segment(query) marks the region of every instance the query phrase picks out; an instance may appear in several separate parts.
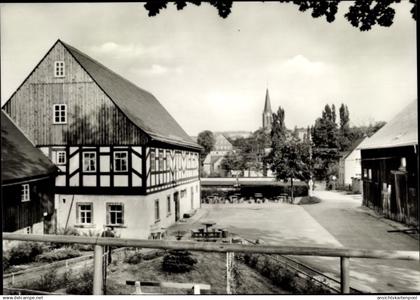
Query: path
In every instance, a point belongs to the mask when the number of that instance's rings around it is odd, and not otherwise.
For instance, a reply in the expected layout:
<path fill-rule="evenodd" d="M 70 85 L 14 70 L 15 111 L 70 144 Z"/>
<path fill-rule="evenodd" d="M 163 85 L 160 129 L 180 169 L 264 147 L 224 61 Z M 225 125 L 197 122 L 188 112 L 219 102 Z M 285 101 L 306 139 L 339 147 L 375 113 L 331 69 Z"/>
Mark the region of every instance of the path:
<path fill-rule="evenodd" d="M 411 250 L 418 251 L 418 241 L 402 233 L 388 233 L 393 227 L 367 214 L 360 208 L 361 202 L 360 196 L 349 196 L 334 192 L 320 191 L 315 194 L 324 200 L 318 204 L 301 206 L 278 203 L 227 205 L 223 204 L 215 205 L 203 205 L 201 219 L 191 223 L 190 228 L 201 227 L 200 220 L 209 219 L 216 221 L 218 227 L 226 227 L 229 231 L 250 239 L 262 239 L 266 242 L 283 245 L 338 247 L 397 250 Z M 418 292 L 420 288 L 420 268 L 417 262 L 389 260 L 351 259 L 350 264 L 351 287 L 368 292 Z M 301 261 L 339 279 L 339 258 L 299 257 Z"/>

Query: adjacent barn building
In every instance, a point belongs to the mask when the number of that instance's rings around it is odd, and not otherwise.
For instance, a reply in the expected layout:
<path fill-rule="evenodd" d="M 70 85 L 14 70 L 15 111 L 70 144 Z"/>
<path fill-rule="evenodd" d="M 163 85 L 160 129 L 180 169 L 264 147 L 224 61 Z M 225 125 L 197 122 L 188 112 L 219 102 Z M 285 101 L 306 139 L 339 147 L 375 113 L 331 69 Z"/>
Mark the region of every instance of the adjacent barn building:
<path fill-rule="evenodd" d="M 349 150 L 343 153 L 342 154 L 339 160 L 338 184 L 342 187 L 346 188 L 351 187 L 354 178 L 361 179 L 361 156 L 359 146 L 363 142 L 363 138 L 356 141 Z"/>
<path fill-rule="evenodd" d="M 2 226 L 3 232 L 12 232 L 41 234 L 54 232 L 55 228 L 54 217 L 54 183 L 57 170 L 55 166 L 40 150 L 36 148 L 18 128 L 10 118 L 2 111 L 1 114 L 1 183 L 2 195 L 1 199 L 3 208 L 2 215 Z"/>
<path fill-rule="evenodd" d="M 76 227 L 83 231 L 102 231 L 106 225 L 114 227 L 118 236 L 130 238 L 147 238 L 164 229 L 182 217 L 185 213 L 200 207 L 199 157 L 200 146 L 193 141 L 155 97 L 70 45 L 58 40 L 7 102 L 3 108 L 34 144 L 63 171 L 57 178 L 55 203 L 58 211 L 57 220 L 59 227 Z"/>
<path fill-rule="evenodd" d="M 413 101 L 399 113 L 381 129 L 371 137 L 361 144 L 363 192 L 363 204 L 376 210 L 382 213 L 387 217 L 411 225 L 418 225 L 418 134 L 417 111 L 417 101 Z"/>

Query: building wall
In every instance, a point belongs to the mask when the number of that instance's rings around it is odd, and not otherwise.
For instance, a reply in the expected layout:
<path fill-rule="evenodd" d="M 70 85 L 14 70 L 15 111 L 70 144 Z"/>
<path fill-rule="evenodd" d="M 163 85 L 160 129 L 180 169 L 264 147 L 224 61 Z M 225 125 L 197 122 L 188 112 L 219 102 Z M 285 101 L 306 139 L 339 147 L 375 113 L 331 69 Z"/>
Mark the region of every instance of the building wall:
<path fill-rule="evenodd" d="M 418 225 L 418 217 L 417 213 L 418 205 L 418 175 L 417 171 L 418 159 L 418 145 L 414 146 L 410 146 L 390 148 L 361 150 L 363 190 L 363 205 L 376 210 L 391 219 L 409 224 Z M 406 159 L 406 170 L 400 170 L 402 157 Z"/>
<path fill-rule="evenodd" d="M 5 111 L 36 146 L 51 145 L 81 144 L 88 145 L 108 144 L 129 145 L 135 144 L 142 145 L 146 143 L 149 138 L 139 129 L 122 113 L 84 70 L 64 47 L 61 43 L 57 43 L 4 106 Z M 67 104 L 67 124 L 53 124 L 53 104 Z M 54 61 L 65 61 L 65 77 L 54 77 Z"/>
<path fill-rule="evenodd" d="M 138 238 L 145 239 L 150 237 L 151 231 L 158 230 L 162 228 L 166 228 L 175 223 L 175 214 L 174 193 L 178 192 L 180 196 L 180 216 L 192 210 L 200 208 L 200 182 L 197 180 L 193 182 L 148 195 L 86 195 L 56 195 L 57 219 L 58 228 L 70 227 L 74 227 L 83 232 L 87 232 L 91 231 L 99 233 L 103 231 L 107 223 L 106 210 L 107 203 L 121 203 L 124 207 L 124 226 L 114 226 L 117 236 L 125 238 Z M 81 225 L 77 223 L 77 207 L 79 203 L 92 203 L 93 211 L 92 225 Z M 159 200 L 160 221 L 155 221 L 155 200 Z M 171 202 L 171 213 L 167 214 L 167 197 L 170 196 Z M 185 190 L 185 195 L 181 198 L 181 191 Z M 191 187 L 193 189 L 192 202 L 191 199 Z"/>
<path fill-rule="evenodd" d="M 178 149 L 173 149 L 158 147 L 146 147 L 145 150 L 146 163 L 145 167 L 146 181 L 146 193 L 154 192 L 176 186 L 183 183 L 196 181 L 199 177 L 199 156 L 198 152 L 194 151 Z"/>
<path fill-rule="evenodd" d="M 231 143 L 221 134 L 216 134 L 215 139 L 215 143 L 213 149 L 213 151 L 228 151 L 226 152 L 233 150 L 233 147 Z"/>
<path fill-rule="evenodd" d="M 350 153 L 350 155 L 345 159 L 344 176 L 344 184 L 347 185 L 351 185 L 352 183 L 352 178 L 361 178 L 361 161 L 360 150 L 355 150 Z"/>
<path fill-rule="evenodd" d="M 55 225 L 53 216 L 54 212 L 54 177 L 50 177 L 46 179 L 23 182 L 13 185 L 2 186 L 2 197 L 3 205 L 2 220 L 3 232 L 14 232 L 22 229 L 26 232 L 27 228 L 38 233 L 44 233 L 44 220 L 45 222 L 45 232 L 55 231 L 54 230 Z M 22 192 L 22 184 L 29 184 L 30 196 L 30 200 L 28 201 L 22 202 L 21 198 Z M 43 224 L 41 231 L 38 225 L 34 227 L 32 226 L 39 223 Z"/>

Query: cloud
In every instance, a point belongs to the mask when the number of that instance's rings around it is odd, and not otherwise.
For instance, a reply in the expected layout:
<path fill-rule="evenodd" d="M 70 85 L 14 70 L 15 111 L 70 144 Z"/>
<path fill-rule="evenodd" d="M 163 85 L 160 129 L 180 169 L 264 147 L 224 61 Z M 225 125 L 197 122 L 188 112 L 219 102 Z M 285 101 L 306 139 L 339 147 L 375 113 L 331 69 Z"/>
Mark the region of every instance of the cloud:
<path fill-rule="evenodd" d="M 170 51 L 167 51 L 163 45 L 155 45 L 149 46 L 138 43 L 125 43 L 127 44 L 112 42 L 114 41 L 109 41 L 98 45 L 90 46 L 90 50 L 97 55 L 112 57 L 112 58 L 130 60 L 141 58 L 146 59 L 171 59 L 172 55 Z"/>
<path fill-rule="evenodd" d="M 166 66 L 159 64 L 151 64 L 153 65 L 137 68 L 132 68 L 130 71 L 135 74 L 142 76 L 152 76 L 171 75 L 178 75 L 183 74 L 184 70 L 181 66 L 169 67 L 171 66 Z"/>
<path fill-rule="evenodd" d="M 322 75 L 330 71 L 330 67 L 326 63 L 318 61 L 312 61 L 303 55 L 300 54 L 281 62 L 274 63 L 268 67 L 268 71 L 275 73 L 281 73 L 285 75 L 290 75 L 292 74 L 310 76 L 317 76 Z"/>

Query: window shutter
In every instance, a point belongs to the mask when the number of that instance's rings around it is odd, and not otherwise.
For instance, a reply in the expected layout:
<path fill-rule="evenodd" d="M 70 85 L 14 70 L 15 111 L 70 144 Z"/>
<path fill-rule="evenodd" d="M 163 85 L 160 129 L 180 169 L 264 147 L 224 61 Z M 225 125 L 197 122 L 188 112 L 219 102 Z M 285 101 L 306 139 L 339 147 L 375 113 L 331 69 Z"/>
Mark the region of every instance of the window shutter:
<path fill-rule="evenodd" d="M 107 225 L 110 224 L 110 214 L 109 209 L 110 211 L 110 206 L 108 203 L 106 206 L 106 223 Z"/>
<path fill-rule="evenodd" d="M 122 213 L 122 224 L 125 224 L 124 219 L 124 205 L 125 204 L 121 203 Z"/>
<path fill-rule="evenodd" d="M 77 204 L 76 207 L 76 224 L 79 224 L 80 220 L 79 218 L 80 210 L 80 204 Z"/>

